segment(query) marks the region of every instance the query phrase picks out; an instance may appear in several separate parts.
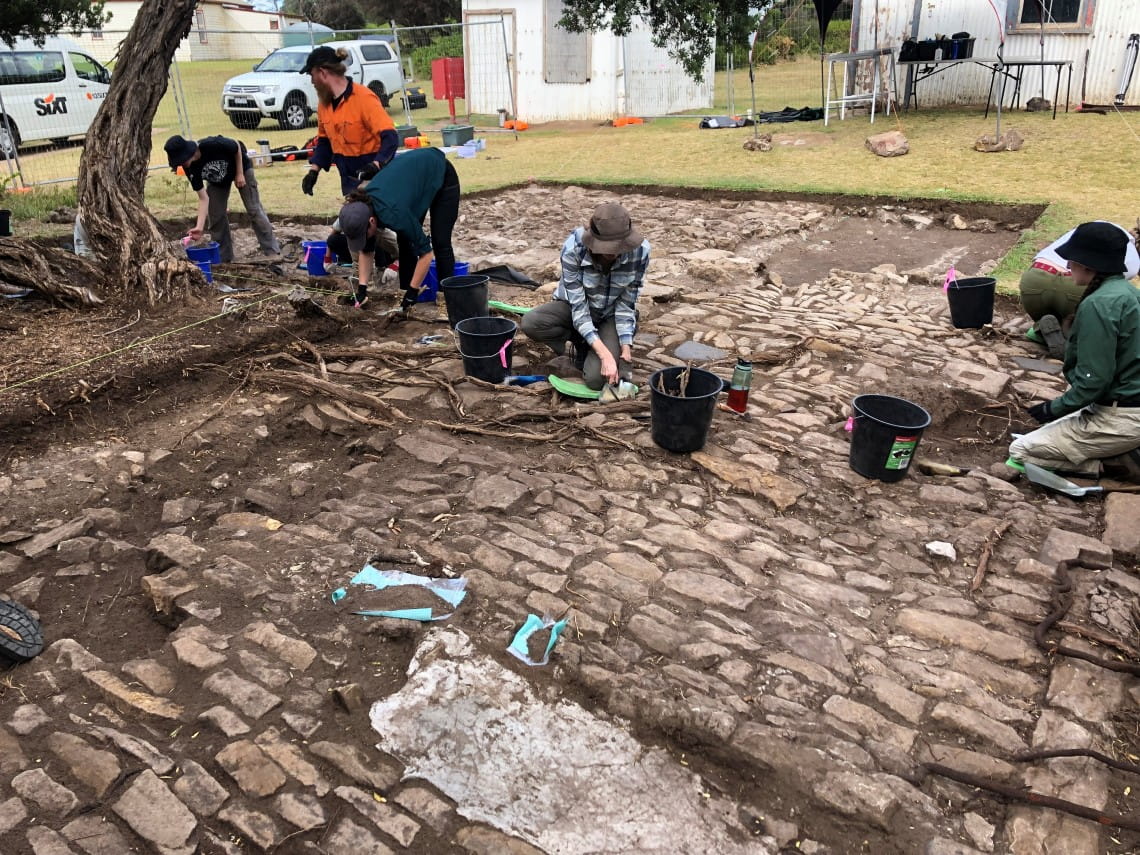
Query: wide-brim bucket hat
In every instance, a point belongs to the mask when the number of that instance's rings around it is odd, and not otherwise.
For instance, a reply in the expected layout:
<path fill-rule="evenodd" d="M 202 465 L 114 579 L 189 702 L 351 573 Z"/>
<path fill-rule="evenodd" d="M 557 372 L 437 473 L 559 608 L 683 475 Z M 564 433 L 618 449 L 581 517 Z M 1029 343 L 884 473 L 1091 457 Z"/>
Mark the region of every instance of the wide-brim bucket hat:
<path fill-rule="evenodd" d="M 196 153 L 198 146 L 194 141 L 185 139 L 178 134 L 170 137 L 164 145 L 164 149 L 168 156 L 168 162 L 172 171 L 177 171 L 179 167 L 184 165 Z"/>
<path fill-rule="evenodd" d="M 643 236 L 633 227 L 631 218 L 627 210 L 619 203 L 603 203 L 596 208 L 587 226 L 582 241 L 592 254 L 620 255 L 637 248 L 644 240 Z"/>
<path fill-rule="evenodd" d="M 1056 250 L 1057 254 L 1064 259 L 1076 262 L 1098 272 L 1108 274 L 1123 273 L 1126 269 L 1126 253 L 1129 241 L 1127 234 L 1123 230 L 1111 223 L 1095 221 L 1080 224 L 1067 241 Z"/>

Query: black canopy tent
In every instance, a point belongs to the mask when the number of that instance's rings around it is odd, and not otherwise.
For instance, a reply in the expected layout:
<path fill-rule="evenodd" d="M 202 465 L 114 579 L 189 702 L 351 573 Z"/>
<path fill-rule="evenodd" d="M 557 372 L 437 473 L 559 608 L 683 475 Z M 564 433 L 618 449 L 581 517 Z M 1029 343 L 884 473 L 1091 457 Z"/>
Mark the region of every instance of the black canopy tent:
<path fill-rule="evenodd" d="M 820 61 L 821 96 L 821 108 L 827 103 L 825 73 L 825 40 L 828 27 L 835 11 L 844 0 L 812 0 L 816 10 L 819 27 Z"/>

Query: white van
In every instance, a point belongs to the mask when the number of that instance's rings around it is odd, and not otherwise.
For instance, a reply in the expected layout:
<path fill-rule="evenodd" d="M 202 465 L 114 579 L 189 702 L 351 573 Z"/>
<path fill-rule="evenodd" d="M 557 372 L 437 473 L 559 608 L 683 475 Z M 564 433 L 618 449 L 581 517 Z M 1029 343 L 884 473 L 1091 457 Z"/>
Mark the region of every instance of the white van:
<path fill-rule="evenodd" d="M 18 40 L 12 49 L 0 41 L 0 159 L 12 158 L 21 144 L 35 140 L 49 139 L 58 143 L 86 133 L 109 87 L 110 73 L 100 63 L 81 51 L 77 45 L 62 39 L 48 38 L 41 47 L 28 40 Z"/>

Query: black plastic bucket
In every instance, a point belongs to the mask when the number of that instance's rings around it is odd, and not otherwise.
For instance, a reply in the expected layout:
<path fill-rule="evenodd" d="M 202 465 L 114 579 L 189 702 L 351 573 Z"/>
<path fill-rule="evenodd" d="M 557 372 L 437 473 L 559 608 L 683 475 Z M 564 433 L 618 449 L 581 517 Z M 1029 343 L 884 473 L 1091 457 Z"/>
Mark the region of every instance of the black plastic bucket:
<path fill-rule="evenodd" d="M 511 372 L 513 341 L 518 325 L 509 319 L 498 317 L 470 317 L 459 321 L 455 328 L 459 338 L 459 347 L 466 375 L 492 383 L 501 383 Z"/>
<path fill-rule="evenodd" d="M 460 321 L 468 318 L 485 317 L 490 314 L 488 302 L 488 284 L 489 278 L 485 275 L 462 275 L 445 278 L 439 285 L 444 294 L 449 324 L 454 330 Z"/>
<path fill-rule="evenodd" d="M 900 398 L 882 395 L 862 395 L 854 398 L 849 464 L 854 471 L 863 476 L 886 482 L 895 482 L 904 478 L 915 454 L 924 430 L 930 425 L 931 418 L 928 412 L 920 406 Z"/>
<path fill-rule="evenodd" d="M 993 322 L 993 310 L 996 281 L 993 277 L 974 277 L 951 281 L 946 288 L 952 323 L 955 328 L 979 328 Z"/>
<path fill-rule="evenodd" d="M 719 395 L 723 388 L 723 381 L 713 373 L 697 368 L 691 368 L 684 397 L 680 397 L 680 380 L 684 367 L 675 366 L 656 371 L 649 378 L 651 413 L 651 437 L 656 444 L 670 452 L 685 453 L 699 450 L 704 446 Z M 666 392 L 659 391 L 662 386 Z"/>
<path fill-rule="evenodd" d="M 13 234 L 10 228 L 11 211 L 7 209 L 0 209 L 0 237 L 11 237 Z"/>

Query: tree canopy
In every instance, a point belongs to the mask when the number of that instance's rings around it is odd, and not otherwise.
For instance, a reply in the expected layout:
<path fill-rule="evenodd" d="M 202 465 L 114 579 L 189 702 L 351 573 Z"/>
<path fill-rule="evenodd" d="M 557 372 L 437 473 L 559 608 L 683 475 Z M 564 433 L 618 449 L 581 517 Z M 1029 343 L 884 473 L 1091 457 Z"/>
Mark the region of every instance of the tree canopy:
<path fill-rule="evenodd" d="M 98 29 L 107 19 L 104 13 L 104 3 L 85 0 L 5 0 L 5 9 L 0 18 L 0 39 L 12 47 L 18 38 L 29 37 L 41 43 L 45 37 L 54 35 L 62 31 L 76 32 L 89 29 Z"/>
<path fill-rule="evenodd" d="M 404 0 L 359 0 L 360 7 L 369 20 L 384 25 L 393 20 L 400 26 L 425 26 L 460 21 L 461 9 L 461 0 L 421 0 L 415 3 L 409 3 Z"/>
<path fill-rule="evenodd" d="M 278 0 L 276 5 L 284 13 L 302 16 L 307 19 L 337 29 L 361 29 L 367 26 L 364 22 L 383 27 L 394 20 L 398 26 L 426 26 L 458 21 L 461 14 L 461 0 L 419 0 L 415 3 L 408 3 L 404 0 Z M 361 24 L 354 23 L 361 14 Z"/>
<path fill-rule="evenodd" d="M 652 31 L 654 44 L 667 49 L 693 79 L 699 79 L 703 74 L 705 63 L 713 54 L 715 43 L 743 43 L 755 29 L 758 12 L 772 5 L 772 0 L 564 0 L 564 12 L 560 22 L 562 27 L 572 32 L 595 31 L 607 29 L 619 36 L 628 35 L 635 18 L 642 18 Z"/>
<path fill-rule="evenodd" d="M 358 4 L 349 0 L 325 0 L 318 5 L 312 20 L 339 31 L 348 30 L 359 30 L 365 28 L 367 24 L 365 17 Z"/>

